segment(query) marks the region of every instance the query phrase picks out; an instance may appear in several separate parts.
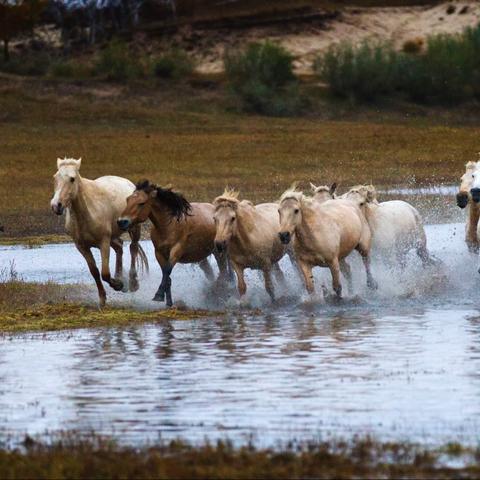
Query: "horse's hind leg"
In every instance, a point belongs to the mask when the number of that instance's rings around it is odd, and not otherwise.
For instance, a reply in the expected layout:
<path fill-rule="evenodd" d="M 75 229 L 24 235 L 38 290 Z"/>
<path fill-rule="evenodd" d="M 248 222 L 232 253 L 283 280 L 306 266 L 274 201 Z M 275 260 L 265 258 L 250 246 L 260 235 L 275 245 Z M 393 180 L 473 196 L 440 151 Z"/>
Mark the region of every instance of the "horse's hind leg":
<path fill-rule="evenodd" d="M 209 281 L 213 282 L 215 277 L 211 266 L 207 258 L 206 258 L 199 262 L 199 266 L 202 270 Z"/>
<path fill-rule="evenodd" d="M 120 239 L 111 239 L 111 246 L 115 252 L 116 256 L 115 269 L 115 279 L 121 281 L 123 286 L 123 291 L 125 291 L 126 286 L 123 281 L 123 241 Z"/>
<path fill-rule="evenodd" d="M 96 283 L 97 288 L 99 297 L 100 308 L 104 307 L 106 302 L 106 294 L 99 271 L 92 253 L 90 249 L 79 245 L 76 245 L 79 251 L 85 259 L 88 265 L 90 272 L 94 279 Z"/>
<path fill-rule="evenodd" d="M 360 254 L 365 268 L 367 279 L 367 286 L 371 289 L 375 290 L 379 287 L 373 276 L 371 272 L 371 261 L 369 251 L 361 245 L 359 244 L 356 249 Z"/>
<path fill-rule="evenodd" d="M 332 283 L 333 289 L 338 298 L 342 298 L 342 288 L 340 280 L 340 264 L 338 258 L 336 258 L 328 265 L 332 276 Z"/>
<path fill-rule="evenodd" d="M 138 243 L 140 239 L 141 233 L 140 226 L 136 226 L 130 230 L 130 235 L 131 239 L 130 248 L 131 261 L 129 275 L 129 290 L 132 292 L 138 291 L 139 287 L 137 270 L 136 268 L 137 264 L 137 260 L 139 252 L 139 247 Z"/>
<path fill-rule="evenodd" d="M 339 261 L 340 269 L 342 273 L 347 281 L 347 285 L 348 291 L 350 294 L 353 292 L 353 288 L 352 277 L 351 268 L 347 261 L 343 259 Z"/>

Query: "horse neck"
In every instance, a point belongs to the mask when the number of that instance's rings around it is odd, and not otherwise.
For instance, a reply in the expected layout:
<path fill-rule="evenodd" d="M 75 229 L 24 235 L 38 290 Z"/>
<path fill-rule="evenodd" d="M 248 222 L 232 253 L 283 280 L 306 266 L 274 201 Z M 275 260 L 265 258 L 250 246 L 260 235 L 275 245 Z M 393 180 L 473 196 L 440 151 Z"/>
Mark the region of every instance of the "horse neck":
<path fill-rule="evenodd" d="M 157 231 L 160 232 L 166 232 L 168 228 L 175 224 L 179 223 L 174 220 L 168 211 L 167 207 L 166 207 L 158 202 L 154 201 L 152 207 L 151 212 L 149 218 Z"/>
<path fill-rule="evenodd" d="M 82 225 L 87 225 L 91 222 L 93 222 L 93 218 L 91 210 L 91 203 L 89 197 L 89 191 L 93 186 L 93 180 L 84 179 L 79 174 L 77 178 L 78 186 L 78 190 L 77 195 L 73 198 L 71 203 L 70 210 L 71 214 L 77 219 L 81 219 Z"/>
<path fill-rule="evenodd" d="M 250 209 L 254 207 L 246 207 L 239 204 L 237 212 L 237 230 L 236 234 L 233 239 L 237 244 L 244 245 L 251 243 L 251 232 L 254 226 L 254 214 Z"/>
<path fill-rule="evenodd" d="M 323 217 L 316 212 L 315 213 L 309 205 L 302 204 L 301 208 L 302 216 L 302 220 L 300 224 L 296 226 L 295 234 L 296 240 L 301 244 L 306 245 L 309 239 L 313 238 L 312 231 L 311 227 L 309 223 L 309 219 L 315 216 L 317 224 L 323 224 Z"/>

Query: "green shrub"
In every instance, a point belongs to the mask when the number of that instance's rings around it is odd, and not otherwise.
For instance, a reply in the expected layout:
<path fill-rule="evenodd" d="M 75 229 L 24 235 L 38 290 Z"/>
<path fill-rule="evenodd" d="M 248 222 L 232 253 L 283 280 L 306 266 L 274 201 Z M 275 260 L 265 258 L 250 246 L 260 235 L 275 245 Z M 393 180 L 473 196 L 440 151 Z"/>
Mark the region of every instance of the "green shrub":
<path fill-rule="evenodd" d="M 144 74 L 143 69 L 141 64 L 137 58 L 130 52 L 127 44 L 119 40 L 113 40 L 101 53 L 95 65 L 95 72 L 99 75 L 104 76 L 107 80 L 124 81 L 140 77 Z"/>
<path fill-rule="evenodd" d="M 314 69 L 321 80 L 329 84 L 332 92 L 337 96 L 369 101 L 376 99 L 380 95 L 389 94 L 397 88 L 397 81 L 398 55 L 389 44 L 363 42 L 357 49 L 348 43 L 332 47 L 314 62 Z"/>
<path fill-rule="evenodd" d="M 181 50 L 173 50 L 162 55 L 153 61 L 153 74 L 159 78 L 170 79 L 178 79 L 189 75 L 192 73 L 194 66 L 191 58 L 186 53 Z"/>
<path fill-rule="evenodd" d="M 381 95 L 390 95 L 400 91 L 415 101 L 422 102 L 447 103 L 463 101 L 474 96 L 480 97 L 480 27 L 466 29 L 461 35 L 450 35 L 442 34 L 429 37 L 423 54 L 411 45 L 397 53 L 387 44 L 364 43 L 356 48 L 349 44 L 333 47 L 315 61 L 314 68 L 319 77 L 328 84 L 332 93 L 338 96 L 370 101 L 374 100 Z"/>
<path fill-rule="evenodd" d="M 35 52 L 37 53 L 32 53 L 17 55 L 12 55 L 8 61 L 0 60 L 0 71 L 13 74 L 29 76 L 41 76 L 47 73 L 51 65 L 52 59 L 47 53 Z"/>
<path fill-rule="evenodd" d="M 239 51 L 227 52 L 224 59 L 225 71 L 230 89 L 240 101 L 242 108 L 246 111 L 275 116 L 285 116 L 297 113 L 302 109 L 304 102 L 300 95 L 296 78 L 293 72 L 293 57 L 282 47 L 269 42 L 263 43 L 253 43 L 248 46 L 245 51 Z"/>
<path fill-rule="evenodd" d="M 74 60 L 58 60 L 52 64 L 49 70 L 49 75 L 53 77 L 60 78 L 78 79 L 87 78 L 91 76 L 91 68 L 87 65 Z"/>

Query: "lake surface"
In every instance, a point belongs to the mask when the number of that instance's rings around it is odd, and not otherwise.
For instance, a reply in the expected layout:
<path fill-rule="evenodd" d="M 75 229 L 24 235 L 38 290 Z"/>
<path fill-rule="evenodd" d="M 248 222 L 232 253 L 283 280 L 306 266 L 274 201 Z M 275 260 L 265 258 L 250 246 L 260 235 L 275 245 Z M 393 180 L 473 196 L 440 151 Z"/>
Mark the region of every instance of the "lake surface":
<path fill-rule="evenodd" d="M 36 435 L 67 429 L 116 435 L 123 441 L 135 443 L 180 437 L 193 442 L 227 437 L 237 443 L 252 441 L 261 446 L 274 446 L 289 441 L 371 434 L 387 440 L 410 440 L 434 444 L 456 440 L 477 445 L 480 431 L 480 316 L 478 259 L 465 248 L 463 223 L 428 225 L 429 248 L 442 264 L 424 270 L 413 255 L 406 272 L 392 270 L 377 261 L 372 268 L 381 288 L 373 294 L 366 289 L 360 258 L 353 258 L 354 290 L 341 302 L 311 302 L 305 296 L 299 279 L 287 259 L 281 265 L 287 273 L 288 288 L 278 286 L 279 302 L 272 308 L 256 272 L 249 274 L 247 299 L 241 305 L 234 297 L 220 298 L 211 290 L 198 267 L 180 266 L 173 273 L 173 298 L 189 306 L 228 311 L 224 317 L 117 328 L 88 329 L 56 333 L 27 334 L 0 337 L 0 441 L 20 439 L 26 433 Z M 0 266 L 9 267 L 11 260 L 26 281 L 90 282 L 89 272 L 72 244 L 30 249 L 10 247 L 0 248 Z M 160 308 L 150 301 L 161 279 L 149 243 L 144 244 L 151 261 L 151 274 L 142 279 L 141 290 L 135 294 L 108 292 L 110 302 L 142 308 Z M 324 281 L 330 286 L 328 274 L 317 269 L 317 287 Z"/>

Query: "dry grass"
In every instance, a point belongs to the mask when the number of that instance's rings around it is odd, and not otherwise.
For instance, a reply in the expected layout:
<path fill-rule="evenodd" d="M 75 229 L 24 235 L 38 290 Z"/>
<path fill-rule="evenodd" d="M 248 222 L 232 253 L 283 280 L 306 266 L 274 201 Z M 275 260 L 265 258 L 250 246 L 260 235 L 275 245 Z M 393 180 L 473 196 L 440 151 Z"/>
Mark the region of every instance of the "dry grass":
<path fill-rule="evenodd" d="M 83 86 L 44 82 L 13 82 L 4 80 L 0 85 L 0 220 L 5 226 L 5 237 L 59 233 L 63 232 L 63 219 L 50 214 L 49 203 L 52 193 L 52 178 L 58 156 L 83 157 L 82 174 L 90 179 L 105 174 L 116 174 L 135 180 L 147 177 L 161 184 L 171 184 L 193 201 L 211 201 L 227 184 L 240 190 L 244 198 L 260 201 L 276 199 L 292 181 L 325 183 L 335 181 L 344 186 L 364 182 L 372 182 L 378 185 L 441 182 L 456 182 L 466 161 L 476 158 L 480 128 L 476 126 L 440 126 L 433 116 L 424 118 L 386 110 L 352 111 L 342 104 L 318 103 L 318 115 L 307 118 L 276 119 L 225 113 L 226 102 L 221 88 L 164 87 L 159 91 L 141 87 L 136 88 L 88 84 Z"/>
<path fill-rule="evenodd" d="M 420 478 L 477 478 L 480 474 L 478 452 L 458 446 L 453 450 L 448 446 L 436 449 L 427 449 L 411 444 L 384 444 L 368 439 L 357 439 L 350 443 L 342 442 L 321 442 L 274 450 L 249 447 L 235 448 L 226 441 L 194 447 L 180 441 L 140 448 L 118 446 L 115 442 L 95 436 L 85 439 L 74 433 L 64 435 L 50 443 L 38 443 L 29 437 L 25 439 L 23 450 L 0 450 L 0 477 L 7 479 L 32 478 L 160 478 L 164 479 L 229 478 L 245 479 L 258 478 Z M 447 467 L 443 462 L 453 459 L 460 467 Z"/>

